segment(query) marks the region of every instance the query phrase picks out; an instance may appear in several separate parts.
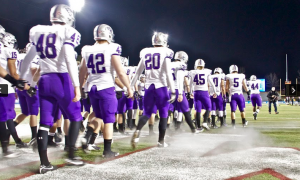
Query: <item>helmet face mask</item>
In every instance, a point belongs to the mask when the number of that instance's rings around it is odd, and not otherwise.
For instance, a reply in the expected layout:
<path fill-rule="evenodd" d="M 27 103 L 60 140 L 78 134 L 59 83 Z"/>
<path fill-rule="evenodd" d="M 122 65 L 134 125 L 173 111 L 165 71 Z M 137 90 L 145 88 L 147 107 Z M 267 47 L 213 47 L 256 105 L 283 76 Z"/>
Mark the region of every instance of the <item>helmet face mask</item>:
<path fill-rule="evenodd" d="M 54 23 L 56 22 L 60 23 L 64 23 L 69 26 L 74 27 L 74 24 L 75 18 L 73 10 L 68 6 L 63 4 L 59 4 L 52 7 L 50 11 L 50 22 Z"/>
<path fill-rule="evenodd" d="M 197 59 L 195 62 L 194 68 L 196 71 L 199 66 L 204 68 L 205 67 L 205 63 L 203 59 Z"/>
<path fill-rule="evenodd" d="M 188 56 L 186 52 L 182 51 L 179 51 L 175 53 L 174 59 L 177 60 L 178 60 L 187 64 L 188 60 Z"/>
<path fill-rule="evenodd" d="M 229 69 L 230 74 L 231 73 L 236 72 L 238 72 L 238 68 L 237 65 L 231 65 Z"/>
<path fill-rule="evenodd" d="M 168 47 L 168 35 L 161 32 L 155 32 L 153 36 L 152 37 L 152 44 L 153 46 L 160 45 L 164 47 Z"/>
<path fill-rule="evenodd" d="M 17 41 L 15 37 L 15 36 L 10 33 L 6 32 L 3 38 L 2 37 L 2 41 L 4 45 L 4 46 L 12 48 L 15 48 L 16 50 L 17 46 Z"/>
<path fill-rule="evenodd" d="M 95 41 L 100 40 L 106 40 L 110 43 L 114 42 L 114 35 L 113 31 L 111 27 L 105 24 L 100 24 L 102 25 L 97 25 L 94 29 L 93 34 L 94 32 L 94 39 Z"/>

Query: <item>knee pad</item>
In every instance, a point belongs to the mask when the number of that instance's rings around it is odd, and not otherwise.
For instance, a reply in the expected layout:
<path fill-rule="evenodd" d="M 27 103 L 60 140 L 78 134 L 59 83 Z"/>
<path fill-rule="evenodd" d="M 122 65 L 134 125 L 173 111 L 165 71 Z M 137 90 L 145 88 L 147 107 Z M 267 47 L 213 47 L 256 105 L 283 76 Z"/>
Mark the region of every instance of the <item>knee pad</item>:
<path fill-rule="evenodd" d="M 180 122 L 182 122 L 183 117 L 183 113 L 181 112 L 179 112 L 178 115 L 177 121 Z"/>
<path fill-rule="evenodd" d="M 223 117 L 223 111 L 219 111 L 219 117 Z"/>
<path fill-rule="evenodd" d="M 211 113 L 211 115 L 216 115 L 216 111 L 214 110 L 212 110 Z"/>

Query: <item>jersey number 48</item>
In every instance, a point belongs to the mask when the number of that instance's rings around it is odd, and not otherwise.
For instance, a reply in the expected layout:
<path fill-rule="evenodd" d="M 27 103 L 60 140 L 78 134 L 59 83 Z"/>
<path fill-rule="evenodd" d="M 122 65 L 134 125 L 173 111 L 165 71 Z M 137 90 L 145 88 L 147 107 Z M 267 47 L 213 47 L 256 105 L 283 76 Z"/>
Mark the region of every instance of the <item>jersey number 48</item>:
<path fill-rule="evenodd" d="M 46 36 L 44 35 L 46 34 L 41 34 L 37 42 L 36 49 L 36 50 L 39 54 L 40 58 L 43 59 L 47 57 L 47 58 L 52 59 L 57 57 L 57 54 L 55 46 L 56 38 L 56 34 L 50 34 Z M 44 43 L 45 40 L 45 45 Z"/>

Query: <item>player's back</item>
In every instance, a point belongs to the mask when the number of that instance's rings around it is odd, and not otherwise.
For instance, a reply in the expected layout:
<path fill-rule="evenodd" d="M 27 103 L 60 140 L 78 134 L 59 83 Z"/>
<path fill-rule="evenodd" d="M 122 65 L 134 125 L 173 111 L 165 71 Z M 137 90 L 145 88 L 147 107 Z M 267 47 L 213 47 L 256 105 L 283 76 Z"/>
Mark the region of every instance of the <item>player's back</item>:
<path fill-rule="evenodd" d="M 224 74 L 214 74 L 209 77 L 212 79 L 212 80 L 214 84 L 213 85 L 215 86 L 216 90 L 216 94 L 219 95 L 220 95 L 222 91 L 221 88 L 221 81 L 224 80 L 225 76 L 224 78 Z M 213 89 L 210 85 L 209 92 L 210 90 L 210 95 L 213 95 L 214 93 Z"/>
<path fill-rule="evenodd" d="M 229 81 L 229 92 L 232 94 L 237 93 L 242 94 L 243 92 L 242 87 L 243 89 L 243 82 L 245 79 L 245 75 L 243 74 L 227 74 L 225 79 Z"/>
<path fill-rule="evenodd" d="M 260 94 L 259 88 L 260 82 L 259 80 L 254 80 L 256 81 L 248 81 L 248 83 L 247 83 L 249 88 L 251 89 L 250 93 L 253 94 Z"/>
<path fill-rule="evenodd" d="M 64 25 L 55 24 L 51 26 L 45 25 L 38 25 L 31 28 L 30 33 L 30 42 L 35 45 L 37 54 L 40 56 L 41 60 L 40 64 L 41 68 L 41 74 L 48 73 L 64 73 L 68 72 L 67 67 L 65 61 L 64 53 L 62 48 L 65 43 L 74 47 L 79 46 L 81 36 L 79 32 L 70 26 Z"/>
<path fill-rule="evenodd" d="M 194 92 L 195 91 L 199 90 L 202 91 L 208 91 L 208 79 L 211 74 L 212 71 L 209 69 L 204 69 L 200 70 L 192 70 L 190 71 L 191 81 L 193 81 Z"/>
<path fill-rule="evenodd" d="M 89 89 L 94 85 L 96 85 L 98 90 L 109 88 L 114 86 L 114 69 L 112 65 L 111 60 L 112 55 L 119 55 L 121 54 L 117 52 L 117 50 L 120 45 L 113 43 L 108 44 L 104 43 L 106 44 L 97 44 L 90 46 L 84 46 L 82 49 L 82 57 L 85 59 L 88 70 L 89 76 L 87 80 L 88 84 L 88 89 Z"/>
<path fill-rule="evenodd" d="M 178 89 L 179 83 L 178 85 L 179 81 L 178 83 L 177 71 L 185 71 L 187 68 L 186 64 L 182 62 L 171 62 L 171 68 L 172 76 L 174 81 L 174 85 L 175 89 Z"/>
<path fill-rule="evenodd" d="M 140 53 L 140 57 L 145 67 L 146 84 L 146 88 L 147 88 L 152 84 L 154 84 L 156 88 L 165 87 L 167 86 L 167 79 L 166 81 L 167 76 L 166 72 L 167 72 L 166 68 L 163 67 L 166 59 L 168 58 L 172 59 L 173 57 L 174 52 L 170 49 L 166 47 L 149 47 L 151 48 L 146 48 L 141 51 Z"/>

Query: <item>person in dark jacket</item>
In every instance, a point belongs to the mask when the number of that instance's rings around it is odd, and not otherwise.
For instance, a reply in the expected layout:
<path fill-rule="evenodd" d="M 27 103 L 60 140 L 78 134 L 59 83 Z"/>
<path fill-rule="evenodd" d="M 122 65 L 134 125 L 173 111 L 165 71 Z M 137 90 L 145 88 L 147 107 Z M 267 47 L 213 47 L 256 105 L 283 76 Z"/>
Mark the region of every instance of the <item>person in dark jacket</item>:
<path fill-rule="evenodd" d="M 273 103 L 275 111 L 275 114 L 279 114 L 279 112 L 277 110 L 277 103 L 279 95 L 277 91 L 275 91 L 275 87 L 272 87 L 271 91 L 269 91 L 267 95 L 269 103 L 269 114 L 271 114 L 271 104 Z"/>

